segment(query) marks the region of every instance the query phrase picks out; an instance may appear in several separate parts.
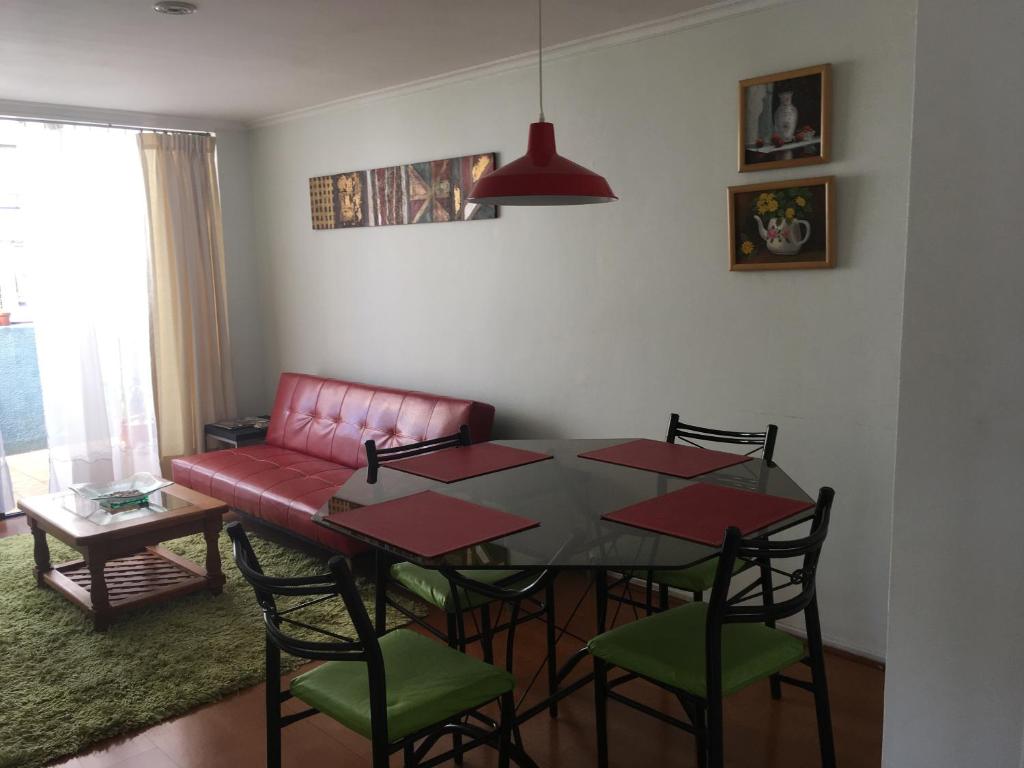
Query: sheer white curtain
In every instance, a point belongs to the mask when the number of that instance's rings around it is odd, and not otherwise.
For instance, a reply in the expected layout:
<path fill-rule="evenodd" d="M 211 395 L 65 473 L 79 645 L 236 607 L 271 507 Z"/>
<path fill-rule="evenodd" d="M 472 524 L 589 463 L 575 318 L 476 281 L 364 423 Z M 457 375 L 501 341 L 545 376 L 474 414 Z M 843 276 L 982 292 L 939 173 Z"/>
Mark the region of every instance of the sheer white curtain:
<path fill-rule="evenodd" d="M 14 509 L 15 504 L 13 494 L 13 488 L 10 473 L 6 461 L 2 432 L 0 434 L 0 517 Z"/>
<path fill-rule="evenodd" d="M 51 467 L 50 490 L 60 490 L 75 482 L 104 482 L 144 471 L 159 473 L 149 340 L 147 199 L 134 132 L 116 129 L 25 123 L 20 155 L 24 163 L 24 246 L 31 268 L 31 293 Z"/>

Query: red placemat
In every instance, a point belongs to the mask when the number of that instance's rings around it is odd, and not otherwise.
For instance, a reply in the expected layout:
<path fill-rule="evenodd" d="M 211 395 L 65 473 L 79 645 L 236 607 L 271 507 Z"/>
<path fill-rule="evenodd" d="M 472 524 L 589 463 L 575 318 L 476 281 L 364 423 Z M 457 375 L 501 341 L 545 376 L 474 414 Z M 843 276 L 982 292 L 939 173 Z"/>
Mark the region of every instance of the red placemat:
<path fill-rule="evenodd" d="M 449 483 L 541 461 L 552 458 L 551 455 L 509 447 L 489 442 L 451 448 L 384 464 L 383 466 L 440 481 Z"/>
<path fill-rule="evenodd" d="M 713 471 L 748 461 L 752 457 L 646 439 L 640 439 L 597 450 L 579 454 L 580 457 L 689 479 Z"/>
<path fill-rule="evenodd" d="M 679 490 L 603 515 L 604 519 L 713 546 L 721 545 L 727 527 L 737 527 L 745 536 L 814 506 L 813 502 L 766 495 L 738 489 L 696 483 Z"/>
<path fill-rule="evenodd" d="M 422 492 L 390 501 L 331 514 L 325 519 L 336 525 L 364 535 L 422 557 L 431 558 L 538 526 L 539 522 L 430 491 Z"/>

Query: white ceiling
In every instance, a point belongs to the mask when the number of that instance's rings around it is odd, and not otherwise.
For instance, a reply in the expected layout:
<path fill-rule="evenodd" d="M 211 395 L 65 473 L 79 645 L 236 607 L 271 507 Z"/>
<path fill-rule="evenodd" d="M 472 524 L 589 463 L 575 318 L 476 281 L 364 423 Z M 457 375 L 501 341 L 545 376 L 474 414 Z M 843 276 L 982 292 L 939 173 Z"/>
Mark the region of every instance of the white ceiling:
<path fill-rule="evenodd" d="M 537 4 L 531 0 L 195 0 L 200 11 L 184 18 L 155 14 L 151 0 L 0 0 L 0 99 L 248 121 L 494 61 L 535 49 Z M 545 7 L 545 46 L 563 43 L 711 5 L 713 0 L 547 0 Z"/>

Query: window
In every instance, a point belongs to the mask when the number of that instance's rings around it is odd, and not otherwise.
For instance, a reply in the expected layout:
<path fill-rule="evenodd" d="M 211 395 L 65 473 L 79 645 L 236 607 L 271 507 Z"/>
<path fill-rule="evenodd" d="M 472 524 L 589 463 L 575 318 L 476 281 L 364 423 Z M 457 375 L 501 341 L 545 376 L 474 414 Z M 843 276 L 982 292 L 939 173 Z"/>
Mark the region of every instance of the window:
<path fill-rule="evenodd" d="M 28 287 L 23 256 L 23 238 L 20 195 L 21 181 L 20 157 L 17 144 L 13 142 L 4 129 L 0 127 L 0 312 L 11 313 L 12 322 L 25 322 L 31 319 L 28 307 Z"/>

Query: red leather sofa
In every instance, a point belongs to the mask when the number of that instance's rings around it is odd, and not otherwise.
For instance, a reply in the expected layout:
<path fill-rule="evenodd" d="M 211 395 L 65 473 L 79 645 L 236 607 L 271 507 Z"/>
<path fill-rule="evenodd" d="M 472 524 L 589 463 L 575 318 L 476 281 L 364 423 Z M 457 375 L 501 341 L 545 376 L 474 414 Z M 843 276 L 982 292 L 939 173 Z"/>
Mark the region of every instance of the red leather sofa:
<path fill-rule="evenodd" d="M 349 557 L 366 549 L 361 543 L 317 525 L 310 519 L 357 469 L 366 465 L 364 442 L 371 438 L 384 448 L 452 434 L 468 423 L 473 441 L 489 440 L 495 411 L 491 404 L 374 386 L 295 373 L 281 374 L 265 444 L 204 453 L 172 460 L 172 480 L 225 502 L 230 507 Z"/>

